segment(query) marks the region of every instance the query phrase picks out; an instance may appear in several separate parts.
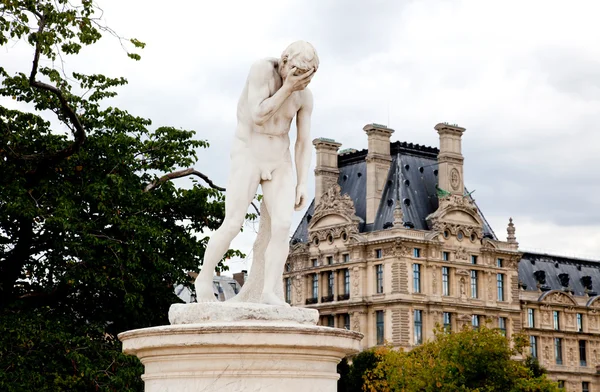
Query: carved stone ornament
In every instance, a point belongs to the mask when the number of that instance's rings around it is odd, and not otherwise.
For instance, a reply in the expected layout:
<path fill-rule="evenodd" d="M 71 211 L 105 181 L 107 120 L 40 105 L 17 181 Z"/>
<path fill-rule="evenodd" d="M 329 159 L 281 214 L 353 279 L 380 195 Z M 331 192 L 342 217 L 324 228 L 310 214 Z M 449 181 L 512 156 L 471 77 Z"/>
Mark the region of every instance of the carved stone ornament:
<path fill-rule="evenodd" d="M 352 283 L 353 287 L 353 296 L 358 298 L 359 292 L 360 278 L 360 274 L 358 266 L 353 269 Z"/>
<path fill-rule="evenodd" d="M 431 225 L 431 229 L 437 232 L 442 233 L 446 231 L 455 236 L 457 235 L 459 231 L 462 231 L 464 235 L 468 238 L 473 234 L 479 239 L 483 239 L 483 232 L 482 228 L 477 226 L 460 224 L 442 221 L 440 220 L 434 220 Z"/>
<path fill-rule="evenodd" d="M 438 209 L 426 218 L 428 225 L 430 229 L 442 233 L 447 230 L 456 235 L 460 229 L 469 238 L 473 233 L 480 241 L 483 237 L 483 221 L 473 200 L 470 196 L 466 195 L 449 194 L 449 195 L 438 197 L 439 204 Z M 472 223 L 453 222 L 452 219 L 448 220 L 445 216 L 458 211 L 467 215 Z"/>
<path fill-rule="evenodd" d="M 539 299 L 540 302 L 554 303 L 555 304 L 572 306 L 570 305 L 577 305 L 577 302 L 569 295 L 563 292 L 559 291 L 548 291 L 541 295 Z"/>
<path fill-rule="evenodd" d="M 311 242 L 317 237 L 320 241 L 327 241 L 341 237 L 344 241 L 348 241 L 350 237 L 358 234 L 358 224 L 360 220 L 355 214 L 354 204 L 351 198 L 346 194 L 342 195 L 340 186 L 336 183 L 329 187 L 325 193 L 323 194 L 319 203 L 316 207 L 308 229 L 310 234 Z M 315 227 L 322 218 L 329 215 L 341 215 L 348 223 L 335 225 L 334 227 L 328 227 L 323 229 L 315 230 Z"/>
<path fill-rule="evenodd" d="M 410 251 L 410 248 L 404 244 L 402 240 L 398 239 L 396 239 L 394 245 L 394 256 L 396 257 L 400 257 L 409 255 Z"/>
<path fill-rule="evenodd" d="M 465 248 L 461 247 L 455 251 L 455 256 L 456 260 L 468 260 L 468 253 Z"/>
<path fill-rule="evenodd" d="M 452 187 L 455 191 L 459 189 L 460 185 L 460 175 L 457 169 L 455 168 L 454 167 L 451 171 L 450 176 L 450 183 Z"/>
<path fill-rule="evenodd" d="M 341 195 L 341 188 L 338 184 L 334 184 L 327 189 L 327 190 L 321 197 L 319 204 L 315 208 L 315 212 L 312 219 L 317 220 L 325 213 L 337 212 L 343 215 L 352 216 L 355 214 L 354 204 L 351 198 L 347 194 Z"/>
<path fill-rule="evenodd" d="M 353 315 L 352 329 L 355 331 L 360 332 L 360 317 L 359 312 L 354 312 Z"/>

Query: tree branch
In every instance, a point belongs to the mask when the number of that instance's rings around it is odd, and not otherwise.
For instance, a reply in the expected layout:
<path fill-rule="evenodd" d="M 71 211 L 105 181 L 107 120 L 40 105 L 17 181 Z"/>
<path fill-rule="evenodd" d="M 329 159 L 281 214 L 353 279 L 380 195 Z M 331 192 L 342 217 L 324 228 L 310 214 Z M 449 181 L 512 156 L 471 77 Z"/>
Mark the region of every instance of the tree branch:
<path fill-rule="evenodd" d="M 203 179 L 211 188 L 224 192 L 227 190 L 222 187 L 218 186 L 212 182 L 209 177 L 193 168 L 189 168 L 181 170 L 172 172 L 162 176 L 158 180 L 153 182 L 149 184 L 145 187 L 144 192 L 147 192 L 159 186 L 163 183 L 167 181 L 188 176 L 193 175 L 197 176 Z M 260 212 L 258 208 L 253 201 L 251 204 L 255 210 L 258 216 L 260 216 Z"/>
<path fill-rule="evenodd" d="M 225 188 L 216 185 L 204 174 L 198 171 L 193 168 L 190 168 L 172 172 L 162 176 L 158 180 L 148 184 L 144 190 L 144 192 L 147 192 L 167 181 L 188 176 L 193 175 L 197 176 L 203 179 L 211 188 L 224 192 Z"/>
<path fill-rule="evenodd" d="M 40 154 L 46 161 L 58 161 L 72 155 L 77 152 L 86 139 L 86 133 L 82 124 L 74 109 L 70 105 L 61 90 L 54 86 L 36 80 L 42 48 L 40 42 L 40 37 L 43 32 L 46 25 L 45 17 L 39 13 L 35 12 L 39 19 L 38 23 L 39 27 L 37 32 L 38 38 L 36 44 L 33 62 L 31 72 L 29 78 L 29 83 L 31 87 L 50 92 L 54 94 L 60 102 L 62 110 L 75 129 L 74 134 L 75 140 L 69 146 L 64 149 L 51 154 Z M 33 157 L 29 156 L 25 159 L 30 159 Z"/>

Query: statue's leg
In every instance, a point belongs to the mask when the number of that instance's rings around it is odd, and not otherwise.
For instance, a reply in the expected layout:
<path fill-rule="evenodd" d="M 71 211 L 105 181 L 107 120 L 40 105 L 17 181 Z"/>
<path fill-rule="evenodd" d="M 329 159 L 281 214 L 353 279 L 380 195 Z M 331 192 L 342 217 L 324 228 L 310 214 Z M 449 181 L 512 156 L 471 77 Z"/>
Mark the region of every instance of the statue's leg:
<path fill-rule="evenodd" d="M 239 233 L 244 221 L 248 208 L 254 197 L 260 180 L 260 172 L 252 163 L 240 156 L 233 159 L 226 191 L 225 206 L 225 219 L 219 228 L 212 234 L 207 245 L 201 270 L 195 282 L 196 296 L 198 302 L 212 302 L 217 301 L 214 295 L 212 282 L 215 268 L 229 247 L 232 240 Z"/>
<path fill-rule="evenodd" d="M 265 280 L 261 302 L 269 304 L 289 306 L 278 293 L 282 293 L 281 287 L 283 271 L 289 250 L 289 234 L 294 207 L 295 197 L 294 177 L 291 162 L 285 162 L 272 173 L 272 180 L 262 184 L 263 194 L 271 220 L 271 237 L 265 252 Z"/>

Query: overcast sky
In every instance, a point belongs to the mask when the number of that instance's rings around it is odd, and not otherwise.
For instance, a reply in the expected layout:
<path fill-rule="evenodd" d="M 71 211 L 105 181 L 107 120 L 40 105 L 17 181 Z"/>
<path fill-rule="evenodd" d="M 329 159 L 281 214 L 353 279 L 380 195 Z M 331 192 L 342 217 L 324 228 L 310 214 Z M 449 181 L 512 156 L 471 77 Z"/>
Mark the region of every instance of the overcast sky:
<path fill-rule="evenodd" d="M 288 44 L 301 38 L 314 44 L 322 63 L 311 84 L 315 102 L 312 137 L 330 137 L 342 143 L 344 148 L 366 149 L 367 139 L 361 127 L 374 121 L 395 129 L 392 139 L 438 147 L 438 136 L 432 127 L 439 122 L 456 123 L 468 129 L 464 135 L 465 182 L 499 238 L 504 240 L 509 216 L 514 219 L 521 248 L 573 256 L 600 259 L 600 28 L 600 1 L 399 0 L 211 1 L 183 0 L 167 2 L 143 0 L 98 0 L 108 24 L 122 35 L 139 39 L 147 43 L 140 62 L 128 60 L 115 40 L 107 38 L 75 58 L 67 58 L 67 69 L 126 77 L 129 82 L 113 104 L 153 120 L 155 126 L 167 125 L 196 130 L 198 138 L 209 140 L 211 147 L 200 155 L 196 167 L 224 187 L 229 169 L 229 148 L 236 124 L 236 104 L 251 64 L 260 57 L 277 57 Z M 0 51 L 0 62 L 12 72 L 31 63 L 31 52 L 24 43 Z M 254 236 L 248 229 L 232 245 L 249 254 Z M 232 271 L 244 268 L 247 263 L 232 262 Z M 309 193 L 314 195 L 314 177 L 311 168 Z M 295 225 L 303 214 L 296 213 Z"/>

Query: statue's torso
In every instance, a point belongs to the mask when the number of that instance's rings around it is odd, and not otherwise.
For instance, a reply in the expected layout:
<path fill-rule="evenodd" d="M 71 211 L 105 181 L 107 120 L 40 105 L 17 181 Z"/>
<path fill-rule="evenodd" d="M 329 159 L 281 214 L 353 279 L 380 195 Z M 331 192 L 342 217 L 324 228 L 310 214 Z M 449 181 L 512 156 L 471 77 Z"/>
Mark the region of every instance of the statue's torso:
<path fill-rule="evenodd" d="M 290 153 L 289 148 L 290 142 L 289 135 L 291 123 L 302 105 L 303 92 L 294 92 L 263 126 L 259 126 L 254 123 L 248 101 L 248 80 L 238 102 L 237 114 L 238 122 L 232 150 L 232 155 L 251 157 L 253 161 L 267 167 L 271 172 L 280 164 L 290 161 Z M 266 59 L 273 64 L 273 72 L 267 81 L 269 89 L 269 97 L 273 96 L 282 86 L 282 80 L 277 70 L 277 59 Z"/>

